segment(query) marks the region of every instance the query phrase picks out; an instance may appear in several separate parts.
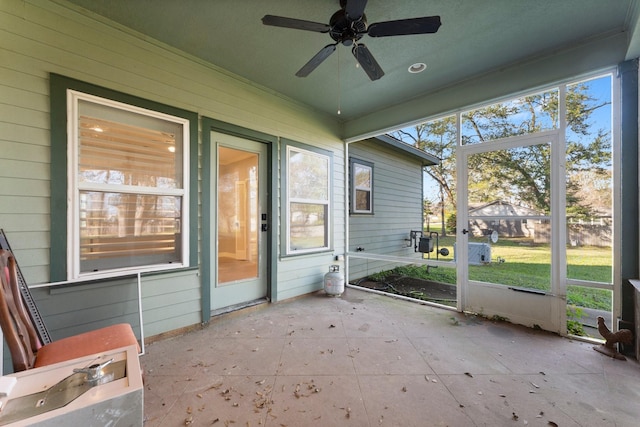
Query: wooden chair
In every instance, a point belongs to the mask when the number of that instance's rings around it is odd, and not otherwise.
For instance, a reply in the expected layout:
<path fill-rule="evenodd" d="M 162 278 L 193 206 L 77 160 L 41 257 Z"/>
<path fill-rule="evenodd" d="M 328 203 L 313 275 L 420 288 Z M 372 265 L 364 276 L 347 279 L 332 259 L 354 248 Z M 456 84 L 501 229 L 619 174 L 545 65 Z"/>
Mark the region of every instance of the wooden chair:
<path fill-rule="evenodd" d="M 39 367 L 132 345 L 136 345 L 140 349 L 138 342 L 130 325 L 125 323 L 110 326 L 43 344 L 31 319 L 20 290 L 17 275 L 17 265 L 14 255 L 8 250 L 0 249 L 0 277 L 1 281 L 0 292 L 0 325 L 11 355 L 14 372 Z"/>

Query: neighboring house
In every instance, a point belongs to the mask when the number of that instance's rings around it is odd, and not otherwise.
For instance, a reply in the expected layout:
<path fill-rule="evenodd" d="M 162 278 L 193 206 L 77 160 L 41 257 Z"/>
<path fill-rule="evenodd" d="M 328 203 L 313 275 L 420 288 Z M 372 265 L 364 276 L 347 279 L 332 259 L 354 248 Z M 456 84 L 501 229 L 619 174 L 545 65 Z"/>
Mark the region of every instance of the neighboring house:
<path fill-rule="evenodd" d="M 422 231 L 423 215 L 423 168 L 438 164 L 439 159 L 434 156 L 387 135 L 348 144 L 350 191 L 349 197 L 349 251 L 353 253 L 386 255 L 407 258 L 421 258 L 422 254 L 414 251 L 414 246 L 410 240 L 410 231 Z M 350 258 L 348 280 L 353 280 L 394 267 L 397 263 L 379 260 Z"/>
<path fill-rule="evenodd" d="M 539 220 L 533 219 L 529 219 L 526 217 L 538 217 L 544 214 L 523 206 L 517 206 L 505 201 L 498 200 L 480 206 L 469 209 L 470 232 L 475 236 L 482 236 L 497 230 L 499 236 L 508 237 L 526 237 L 533 238 L 535 235 L 535 223 Z M 501 218 L 500 220 L 488 219 L 482 219 L 482 217 L 497 217 Z"/>

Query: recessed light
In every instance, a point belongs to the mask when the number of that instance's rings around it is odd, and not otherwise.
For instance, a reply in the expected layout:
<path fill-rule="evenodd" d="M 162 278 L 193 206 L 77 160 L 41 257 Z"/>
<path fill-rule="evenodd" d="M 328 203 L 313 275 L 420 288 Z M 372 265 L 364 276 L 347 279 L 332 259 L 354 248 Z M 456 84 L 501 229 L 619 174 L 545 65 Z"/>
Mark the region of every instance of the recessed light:
<path fill-rule="evenodd" d="M 409 67 L 408 70 L 411 73 L 419 73 L 423 71 L 427 68 L 427 65 L 424 63 L 415 63 Z"/>

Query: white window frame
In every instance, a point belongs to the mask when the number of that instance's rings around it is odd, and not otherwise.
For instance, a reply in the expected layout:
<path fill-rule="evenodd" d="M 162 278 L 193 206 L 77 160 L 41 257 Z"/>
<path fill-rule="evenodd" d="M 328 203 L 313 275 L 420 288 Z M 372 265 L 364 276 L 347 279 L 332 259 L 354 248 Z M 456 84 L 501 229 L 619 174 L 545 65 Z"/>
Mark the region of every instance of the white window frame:
<path fill-rule="evenodd" d="M 286 211 L 285 226 L 286 230 L 285 245 L 285 255 L 291 255 L 304 254 L 328 251 L 331 249 L 331 231 L 332 191 L 331 184 L 332 160 L 331 156 L 315 151 L 308 150 L 295 145 L 286 145 L 286 173 L 287 179 L 286 186 Z M 290 164 L 290 157 L 292 151 L 306 155 L 316 157 L 327 163 L 327 200 L 292 198 L 290 194 L 292 178 Z M 306 249 L 291 250 L 291 203 L 302 203 L 324 205 L 326 206 L 325 229 L 325 246 Z"/>
<path fill-rule="evenodd" d="M 68 164 L 67 175 L 68 179 L 67 220 L 68 227 L 67 238 L 68 255 L 67 260 L 67 275 L 69 280 L 105 278 L 150 271 L 157 271 L 182 268 L 189 266 L 189 186 L 190 182 L 189 169 L 189 120 L 182 118 L 88 94 L 67 88 L 67 160 Z M 78 131 L 78 101 L 86 101 L 118 109 L 135 114 L 143 115 L 179 124 L 182 128 L 182 188 L 176 189 L 163 189 L 122 185 L 80 183 L 78 179 L 79 138 Z M 109 269 L 95 272 L 81 272 L 80 265 L 80 199 L 79 194 L 81 190 L 110 191 L 133 194 L 152 194 L 181 197 L 180 240 L 181 249 L 180 254 L 181 262 L 177 262 Z"/>

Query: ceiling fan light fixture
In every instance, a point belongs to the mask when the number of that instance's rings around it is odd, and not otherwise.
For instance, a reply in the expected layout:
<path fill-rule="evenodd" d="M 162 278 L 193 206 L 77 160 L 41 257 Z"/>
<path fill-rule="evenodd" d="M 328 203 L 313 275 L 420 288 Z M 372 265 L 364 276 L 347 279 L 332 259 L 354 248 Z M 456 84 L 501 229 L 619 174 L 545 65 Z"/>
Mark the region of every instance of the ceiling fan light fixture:
<path fill-rule="evenodd" d="M 384 76 L 384 72 L 372 54 L 364 44 L 358 44 L 359 40 L 365 35 L 375 38 L 380 37 L 436 33 L 441 25 L 440 16 L 429 16 L 378 22 L 369 25 L 364 10 L 367 4 L 367 0 L 340 0 L 340 9 L 331 16 L 328 24 L 280 16 L 266 15 L 261 19 L 264 25 L 323 33 L 328 33 L 335 43 L 326 46 L 309 61 L 295 74 L 299 77 L 306 77 L 336 50 L 336 45 L 353 46 L 352 52 L 360 66 L 372 81 L 379 79 Z M 422 63 L 416 70 L 412 67 L 408 70 L 413 73 L 422 72 L 427 66 Z"/>
<path fill-rule="evenodd" d="M 420 63 L 415 63 L 411 65 L 408 69 L 408 72 L 414 74 L 420 73 L 424 71 L 427 67 L 428 66 L 424 63 L 418 62 Z"/>

